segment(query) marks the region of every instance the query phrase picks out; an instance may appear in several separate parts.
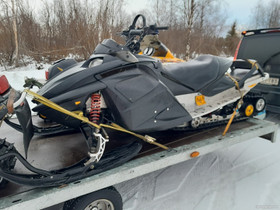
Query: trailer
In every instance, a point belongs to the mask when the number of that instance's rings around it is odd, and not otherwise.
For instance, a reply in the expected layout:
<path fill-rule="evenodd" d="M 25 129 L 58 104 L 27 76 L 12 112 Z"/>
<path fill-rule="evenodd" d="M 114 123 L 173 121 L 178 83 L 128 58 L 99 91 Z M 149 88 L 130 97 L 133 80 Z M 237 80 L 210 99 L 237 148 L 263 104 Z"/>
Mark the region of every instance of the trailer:
<path fill-rule="evenodd" d="M 220 149 L 225 149 L 233 145 L 247 141 L 256 137 L 260 137 L 275 143 L 278 127 L 277 123 L 256 119 L 249 119 L 235 123 L 231 125 L 230 130 L 224 137 L 221 135 L 225 126 L 214 127 L 194 132 L 189 132 L 167 131 L 159 134 L 158 141 L 173 149 L 166 151 L 146 144 L 143 149 L 137 157 L 130 161 L 116 168 L 104 172 L 63 186 L 48 188 L 40 188 L 34 189 L 27 187 L 10 184 L 11 190 L 0 190 L 0 209 L 41 209 L 60 204 L 65 202 L 64 209 L 73 209 L 74 204 L 76 209 L 84 209 L 86 205 L 90 209 L 98 210 L 99 209 L 107 209 L 106 206 L 97 206 L 101 203 L 107 205 L 114 203 L 114 209 L 121 209 L 122 203 L 121 197 L 113 186 L 158 170 L 192 159 L 199 157 Z M 52 137 L 59 140 L 59 145 L 64 145 L 62 136 Z M 9 129 L 5 126 L 4 133 L 1 129 L 1 135 L 10 133 Z M 33 146 L 34 151 L 38 148 L 35 144 L 40 144 L 40 138 Z M 56 142 L 49 139 L 50 147 L 53 151 L 54 147 L 51 144 Z M 33 163 L 37 166 L 45 166 L 46 163 Z M 68 135 L 64 141 L 72 142 Z M 65 155 L 70 158 L 70 153 L 60 155 L 65 157 Z M 74 140 L 72 143 L 76 147 L 78 143 Z M 73 139 L 77 138 L 76 134 L 72 134 Z M 30 157 L 31 163 L 36 157 Z M 39 150 L 37 155 L 42 156 L 42 154 Z M 55 152 L 53 158 L 57 158 Z M 122 138 L 127 138 L 123 135 Z M 84 154 L 77 154 L 82 156 Z"/>

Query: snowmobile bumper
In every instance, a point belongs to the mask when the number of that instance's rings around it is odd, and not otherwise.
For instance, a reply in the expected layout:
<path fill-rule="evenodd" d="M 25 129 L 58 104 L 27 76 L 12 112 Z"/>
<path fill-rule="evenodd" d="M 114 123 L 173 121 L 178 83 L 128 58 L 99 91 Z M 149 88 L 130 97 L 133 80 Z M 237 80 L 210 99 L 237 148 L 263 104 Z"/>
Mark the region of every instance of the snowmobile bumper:
<path fill-rule="evenodd" d="M 1 96 L 0 105 L 0 121 L 7 120 L 6 116 L 8 115 L 6 114 L 16 114 L 19 122 L 19 125 L 17 125 L 17 130 L 21 130 L 23 134 L 23 138 L 25 153 L 25 155 L 27 155 L 28 147 L 32 138 L 34 134 L 34 132 L 31 115 L 31 111 L 28 103 L 26 99 L 25 98 L 26 94 L 25 93 L 21 93 L 11 88 L 6 94 Z"/>
<path fill-rule="evenodd" d="M 49 127 L 39 127 L 35 125 L 33 125 L 33 131 L 34 135 L 39 135 L 43 136 L 59 134 L 67 132 L 73 132 L 77 130 L 73 128 L 72 128 L 62 125 L 57 125 Z M 16 130 L 23 133 L 24 132 L 21 125 L 13 122 L 7 118 L 3 121 Z"/>

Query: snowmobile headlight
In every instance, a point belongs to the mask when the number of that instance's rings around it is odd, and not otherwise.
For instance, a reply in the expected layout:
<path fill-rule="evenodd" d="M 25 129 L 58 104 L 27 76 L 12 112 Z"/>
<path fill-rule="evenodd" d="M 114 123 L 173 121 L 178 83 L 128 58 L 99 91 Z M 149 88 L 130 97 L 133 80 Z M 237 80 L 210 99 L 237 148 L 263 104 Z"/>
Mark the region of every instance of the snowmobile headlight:
<path fill-rule="evenodd" d="M 98 59 L 93 59 L 89 64 L 89 68 L 97 66 L 102 64 L 103 63 L 103 59 L 97 58 Z"/>

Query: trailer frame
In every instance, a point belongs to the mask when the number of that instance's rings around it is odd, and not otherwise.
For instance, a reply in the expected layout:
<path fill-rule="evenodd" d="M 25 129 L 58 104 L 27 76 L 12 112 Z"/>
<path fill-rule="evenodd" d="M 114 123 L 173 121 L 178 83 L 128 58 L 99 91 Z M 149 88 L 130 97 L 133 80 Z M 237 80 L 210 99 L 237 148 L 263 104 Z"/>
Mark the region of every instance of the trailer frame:
<path fill-rule="evenodd" d="M 6 197 L 0 198 L 0 209 L 41 209 L 65 202 L 66 201 L 72 199 L 109 187 L 158 170 L 177 164 L 202 155 L 240 143 L 244 142 L 253 138 L 259 137 L 271 141 L 273 144 L 276 140 L 278 124 L 263 120 L 253 119 L 249 119 L 246 121 L 252 125 L 229 132 L 225 137 L 218 135 L 200 141 L 196 141 L 188 144 L 177 147 L 169 151 L 163 151 L 137 158 L 128 162 L 123 165 L 93 176 L 60 187 L 44 188 L 33 189 L 25 192 Z"/>

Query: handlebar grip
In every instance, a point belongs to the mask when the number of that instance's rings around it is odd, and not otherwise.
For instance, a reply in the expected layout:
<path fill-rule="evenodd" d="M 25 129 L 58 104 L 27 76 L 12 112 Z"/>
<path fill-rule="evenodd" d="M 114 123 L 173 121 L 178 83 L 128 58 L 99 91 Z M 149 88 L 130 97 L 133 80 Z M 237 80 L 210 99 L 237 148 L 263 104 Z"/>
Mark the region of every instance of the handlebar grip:
<path fill-rule="evenodd" d="M 129 35 L 141 35 L 143 32 L 143 30 L 132 29 L 134 30 L 130 30 Z"/>
<path fill-rule="evenodd" d="M 169 27 L 167 26 L 164 26 L 160 27 L 156 27 L 157 30 L 168 30 Z"/>

